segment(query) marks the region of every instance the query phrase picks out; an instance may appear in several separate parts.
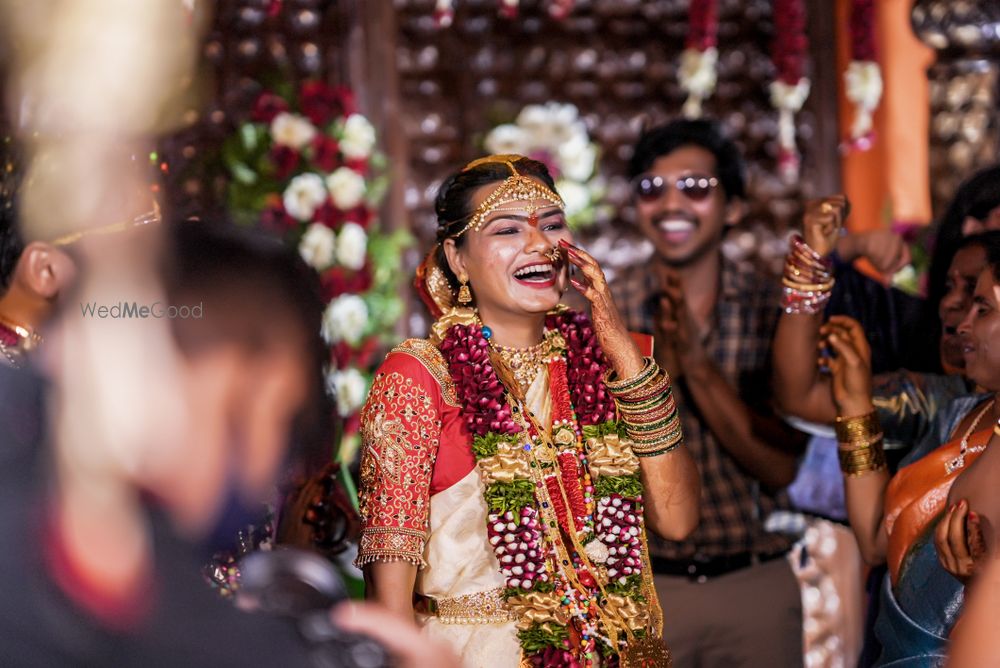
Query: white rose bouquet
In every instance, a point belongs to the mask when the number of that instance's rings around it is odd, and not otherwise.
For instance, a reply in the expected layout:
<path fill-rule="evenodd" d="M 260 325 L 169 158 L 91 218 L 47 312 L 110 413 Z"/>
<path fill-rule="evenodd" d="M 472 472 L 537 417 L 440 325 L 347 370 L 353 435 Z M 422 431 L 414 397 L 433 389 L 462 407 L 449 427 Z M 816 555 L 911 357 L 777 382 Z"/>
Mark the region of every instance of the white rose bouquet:
<path fill-rule="evenodd" d="M 546 164 L 556 183 L 556 187 L 566 204 L 567 220 L 570 226 L 577 229 L 591 225 L 605 212 L 599 203 L 605 194 L 606 186 L 604 181 L 597 173 L 599 152 L 596 144 L 591 141 L 585 125 L 574 105 L 551 102 L 545 105 L 528 105 L 521 110 L 515 122 L 497 126 L 488 133 L 484 143 L 487 151 L 494 154 L 517 153 L 538 160 Z"/>

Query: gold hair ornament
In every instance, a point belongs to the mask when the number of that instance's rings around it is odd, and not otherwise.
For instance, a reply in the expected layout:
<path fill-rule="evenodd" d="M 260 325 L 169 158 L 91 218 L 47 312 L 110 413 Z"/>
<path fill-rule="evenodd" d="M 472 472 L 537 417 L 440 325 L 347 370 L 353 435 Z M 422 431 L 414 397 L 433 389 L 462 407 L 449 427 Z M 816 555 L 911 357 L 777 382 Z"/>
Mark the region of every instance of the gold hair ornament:
<path fill-rule="evenodd" d="M 480 230 L 488 216 L 499 209 L 501 204 L 516 201 L 529 203 L 540 199 L 565 210 L 565 204 L 561 197 L 545 185 L 537 180 L 520 174 L 513 164 L 524 156 L 505 154 L 488 156 L 471 162 L 463 168 L 463 172 L 485 164 L 497 163 L 506 164 L 511 171 L 511 175 L 479 205 L 464 228 L 452 237 L 459 237 L 470 229 Z M 528 204 L 529 214 L 534 214 L 539 207 Z"/>

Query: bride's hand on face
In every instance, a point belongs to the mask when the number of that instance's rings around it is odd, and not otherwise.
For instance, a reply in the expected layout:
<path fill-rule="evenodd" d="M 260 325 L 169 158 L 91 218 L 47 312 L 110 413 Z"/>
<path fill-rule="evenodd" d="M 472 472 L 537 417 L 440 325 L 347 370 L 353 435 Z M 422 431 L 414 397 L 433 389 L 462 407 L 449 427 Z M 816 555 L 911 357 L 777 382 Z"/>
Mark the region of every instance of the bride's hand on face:
<path fill-rule="evenodd" d="M 577 276 L 570 278 L 570 283 L 590 302 L 592 319 L 597 337 L 605 356 L 618 376 L 624 378 L 635 376 L 643 369 L 644 361 L 637 347 L 633 341 L 615 304 L 603 271 L 595 259 L 585 251 L 562 238 L 557 242 L 566 254 L 570 265 L 579 269 Z"/>

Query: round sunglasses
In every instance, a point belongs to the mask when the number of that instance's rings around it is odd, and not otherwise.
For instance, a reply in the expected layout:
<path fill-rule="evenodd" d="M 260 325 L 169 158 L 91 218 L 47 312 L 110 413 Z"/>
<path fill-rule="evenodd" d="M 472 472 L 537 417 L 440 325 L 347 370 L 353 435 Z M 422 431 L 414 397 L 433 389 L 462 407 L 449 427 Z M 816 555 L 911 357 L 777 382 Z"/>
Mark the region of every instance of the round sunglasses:
<path fill-rule="evenodd" d="M 702 201 L 706 199 L 714 188 L 718 186 L 719 180 L 715 177 L 697 176 L 690 175 L 678 178 L 671 183 L 675 189 L 692 201 Z M 639 199 L 644 202 L 651 202 L 660 199 L 671 184 L 665 177 L 652 174 L 643 174 L 633 179 L 633 188 Z"/>

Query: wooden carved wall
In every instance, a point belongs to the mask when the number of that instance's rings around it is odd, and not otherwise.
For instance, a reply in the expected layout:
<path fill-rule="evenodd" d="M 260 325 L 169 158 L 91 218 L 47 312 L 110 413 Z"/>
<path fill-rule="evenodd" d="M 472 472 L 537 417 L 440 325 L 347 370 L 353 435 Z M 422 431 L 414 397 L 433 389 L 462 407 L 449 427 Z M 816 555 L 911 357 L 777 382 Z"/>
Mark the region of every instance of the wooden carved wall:
<path fill-rule="evenodd" d="M 194 6 L 203 19 L 210 21 L 203 47 L 200 80 L 195 84 L 191 107 L 185 113 L 185 127 L 161 142 L 162 161 L 168 165 L 167 186 L 171 190 L 170 201 L 184 213 L 221 211 L 225 203 L 226 171 L 218 161 L 218 152 L 223 141 L 248 117 L 253 102 L 263 86 L 282 81 L 292 84 L 307 78 L 318 78 L 329 81 L 343 81 L 345 62 L 343 45 L 346 41 L 350 11 L 346 3 L 333 0 L 220 0 L 211 3 L 198 0 Z"/>
<path fill-rule="evenodd" d="M 628 190 L 624 175 L 631 146 L 644 123 L 657 123 L 677 115 L 684 98 L 677 82 L 677 68 L 687 29 L 686 0 L 597 0 L 577 2 L 571 15 L 561 22 L 550 18 L 538 2 L 521 1 L 521 16 L 513 22 L 497 15 L 498 0 L 457 0 L 454 26 L 439 30 L 432 19 L 432 0 L 396 0 L 397 57 L 404 127 L 409 146 L 409 176 L 404 197 L 416 231 L 428 243 L 434 228 L 432 201 L 440 180 L 450 171 L 482 153 L 481 138 L 496 123 L 510 121 L 524 104 L 551 101 L 575 103 L 603 152 L 601 171 L 610 181 L 610 195 L 619 214 L 602 229 L 623 234 L 629 230 Z M 777 114 L 769 104 L 767 88 L 774 75 L 769 53 L 772 30 L 769 0 L 721 0 L 719 30 L 720 55 L 718 88 L 706 105 L 706 114 L 721 119 L 748 157 L 752 205 L 748 220 L 772 230 L 783 230 L 796 218 L 802 196 L 838 187 L 834 89 L 822 90 L 832 77 L 815 78 L 818 63 L 813 63 L 814 92 L 798 119 L 799 144 L 803 152 L 803 174 L 798 184 L 783 184 L 777 176 Z M 810 36 L 832 63 L 832 27 L 827 2 L 810 4 Z"/>
<path fill-rule="evenodd" d="M 927 44 L 938 51 L 937 62 L 929 69 L 931 108 L 930 151 L 931 190 L 935 216 L 940 216 L 960 183 L 973 172 L 1000 160 L 1000 3 L 994 1 L 950 0 L 916 0 L 912 14 L 914 32 Z"/>

